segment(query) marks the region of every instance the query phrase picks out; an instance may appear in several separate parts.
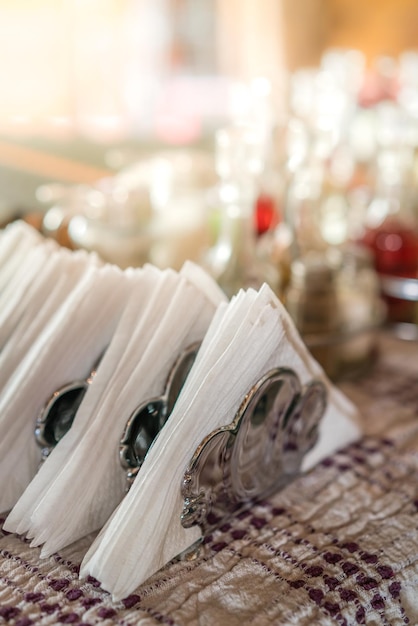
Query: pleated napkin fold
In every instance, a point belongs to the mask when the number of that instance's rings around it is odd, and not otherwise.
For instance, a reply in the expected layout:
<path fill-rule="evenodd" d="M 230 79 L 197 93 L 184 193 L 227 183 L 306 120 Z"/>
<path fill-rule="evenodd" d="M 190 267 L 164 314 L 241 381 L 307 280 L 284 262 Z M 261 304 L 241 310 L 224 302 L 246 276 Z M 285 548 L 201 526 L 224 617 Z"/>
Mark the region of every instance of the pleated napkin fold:
<path fill-rule="evenodd" d="M 43 406 L 57 389 L 73 380 L 87 378 L 93 365 L 108 345 L 124 308 L 129 292 L 129 275 L 112 265 L 100 267 L 89 263 L 83 271 L 78 282 L 63 300 L 15 369 L 0 394 L 0 511 L 10 509 L 16 502 L 35 474 L 40 460 L 40 452 L 33 435 L 35 420 Z"/>
<path fill-rule="evenodd" d="M 355 422 L 356 410 L 331 384 L 320 367 L 308 353 L 280 302 L 265 284 L 257 294 L 252 290 L 241 292 L 226 306 L 220 306 L 202 345 L 197 358 L 169 419 L 149 452 L 131 489 L 95 540 L 84 558 L 81 569 L 81 577 L 91 575 L 97 578 L 116 600 L 126 596 L 174 557 L 191 546 L 201 536 L 198 527 L 184 528 L 180 521 L 183 505 L 181 486 L 185 470 L 194 452 L 204 437 L 217 428 L 231 423 L 244 397 L 261 376 L 275 367 L 292 368 L 304 385 L 315 379 L 322 381 L 328 389 L 329 399 L 325 417 L 326 428 L 332 431 L 325 447 L 320 440 L 318 446 L 322 455 L 346 444 L 359 436 L 359 429 Z"/>
<path fill-rule="evenodd" d="M 46 556 L 94 530 L 101 528 L 125 495 L 126 475 L 120 464 L 118 453 L 119 445 L 127 420 L 139 405 L 163 393 L 166 380 L 176 358 L 193 343 L 202 341 L 219 303 L 225 301 L 225 297 L 216 284 L 203 270 L 191 263 L 186 263 L 179 274 L 171 270 L 160 271 L 148 265 L 139 271 L 136 282 L 131 287 L 131 295 L 109 346 L 100 363 L 95 376 L 78 410 L 71 429 L 56 446 L 11 512 L 5 524 L 5 530 L 26 533 L 34 545 L 43 544 L 42 555 Z"/>
<path fill-rule="evenodd" d="M 15 272 L 14 278 L 5 285 L 0 294 L 0 348 L 2 348 L 18 323 L 25 310 L 25 301 L 28 300 L 28 293 L 33 285 L 42 273 L 42 269 L 47 263 L 48 257 L 56 246 L 52 241 L 42 245 L 38 245 L 30 248 L 26 254 L 21 257 L 19 266 Z"/>
<path fill-rule="evenodd" d="M 22 258 L 26 255 L 28 251 L 36 245 L 44 243 L 44 238 L 32 227 L 22 221 L 16 221 L 6 227 L 1 233 L 0 246 L 0 295 L 7 283 L 14 282 L 14 278 L 20 266 Z"/>
<path fill-rule="evenodd" d="M 51 250 L 48 242 L 43 246 L 39 246 L 28 256 L 31 262 L 30 266 L 26 268 L 30 281 L 20 281 L 24 284 L 24 288 L 17 287 L 14 295 L 19 294 L 16 298 L 10 297 L 7 303 L 0 311 L 0 336 L 2 340 L 2 348 L 0 352 L 0 393 L 18 365 L 70 292 L 81 278 L 86 269 L 88 264 L 96 264 L 98 258 L 83 251 L 71 252 L 64 248 L 55 247 Z M 29 268 L 33 268 L 39 257 L 40 267 L 36 264 L 36 269 L 33 273 Z"/>

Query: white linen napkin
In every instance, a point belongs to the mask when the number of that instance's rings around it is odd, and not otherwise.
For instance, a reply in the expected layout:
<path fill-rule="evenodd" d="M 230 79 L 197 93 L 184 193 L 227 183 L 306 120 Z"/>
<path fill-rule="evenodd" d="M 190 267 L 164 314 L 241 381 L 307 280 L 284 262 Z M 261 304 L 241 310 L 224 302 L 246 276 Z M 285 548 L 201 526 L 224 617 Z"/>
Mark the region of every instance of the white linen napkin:
<path fill-rule="evenodd" d="M 293 329 L 289 328 L 289 319 L 281 304 L 266 284 L 258 294 L 251 290 L 234 298 L 215 318 L 215 330 L 210 329 L 202 345 L 199 355 L 168 421 L 149 452 L 132 488 L 91 546 L 82 563 L 81 576 L 91 575 L 97 578 L 116 600 L 126 596 L 171 559 L 191 546 L 200 535 L 200 530 L 195 527 L 184 529 L 180 521 L 183 504 L 180 488 L 185 469 L 199 443 L 214 429 L 231 423 L 244 397 L 261 376 L 271 369 L 283 366 L 294 370 L 304 385 L 314 377 L 324 382 L 330 393 L 327 411 L 330 427 L 333 431 L 333 441 L 326 453 L 359 437 L 359 430 L 354 421 L 356 411 L 348 401 L 342 403 L 321 368 L 315 363 Z"/>
<path fill-rule="evenodd" d="M 7 510 L 14 505 L 36 472 L 41 456 L 33 435 L 35 420 L 42 407 L 55 391 L 68 382 L 88 376 L 92 367 L 109 343 L 128 297 L 129 281 L 124 273 L 114 266 L 97 267 L 88 265 L 81 279 L 46 325 L 9 379 L 0 396 L 0 510 Z"/>
<path fill-rule="evenodd" d="M 153 286 L 146 294 L 142 288 L 133 295 L 121 320 L 113 340 L 79 409 L 70 431 L 58 444 L 7 519 L 5 529 L 26 532 L 36 546 L 43 543 L 42 556 L 46 556 L 103 525 L 125 495 L 126 477 L 118 458 L 119 443 L 128 418 L 139 405 L 163 392 L 166 379 L 175 360 L 181 352 L 191 344 L 203 339 L 217 306 L 225 297 L 218 287 L 201 268 L 188 262 L 178 275 L 171 270 L 159 272 L 154 268 L 144 268 L 144 275 L 151 275 Z M 147 304 L 141 311 L 138 304 Z"/>

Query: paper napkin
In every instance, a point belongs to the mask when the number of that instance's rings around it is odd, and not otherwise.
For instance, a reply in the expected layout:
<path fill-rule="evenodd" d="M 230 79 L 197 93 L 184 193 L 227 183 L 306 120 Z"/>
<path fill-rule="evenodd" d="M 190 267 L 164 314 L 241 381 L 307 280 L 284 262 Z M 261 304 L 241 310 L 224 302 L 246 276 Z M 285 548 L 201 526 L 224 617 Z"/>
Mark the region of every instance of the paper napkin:
<path fill-rule="evenodd" d="M 14 278 L 5 285 L 0 293 L 0 348 L 2 348 L 19 320 L 24 311 L 24 302 L 27 297 L 28 291 L 41 274 L 43 268 L 47 262 L 48 257 L 56 246 L 52 241 L 45 245 L 38 245 L 30 248 L 26 254 L 21 257 L 19 266 L 16 268 Z"/>
<path fill-rule="evenodd" d="M 17 298 L 10 297 L 7 303 L 0 311 L 0 335 L 3 346 L 0 352 L 0 391 L 3 389 L 11 375 L 51 318 L 57 311 L 76 284 L 80 280 L 88 265 L 96 263 L 96 257 L 82 251 L 73 253 L 64 248 L 55 248 L 51 254 L 48 244 L 44 246 L 38 246 L 30 257 L 34 261 L 32 257 L 36 254 L 40 260 L 41 268 L 36 270 L 34 274 L 30 273 L 30 283 L 24 285 L 24 289 L 16 289 Z"/>
<path fill-rule="evenodd" d="M 58 443 L 43 464 L 11 512 L 6 522 L 6 526 L 11 530 L 21 533 L 26 533 L 30 527 L 30 518 L 37 505 L 41 503 L 44 493 L 49 489 L 55 489 L 54 481 L 57 480 L 74 453 L 78 444 L 85 436 L 113 379 L 120 378 L 119 372 L 122 363 L 128 359 L 127 349 L 134 344 L 141 350 L 136 333 L 141 327 L 141 321 L 153 300 L 153 295 L 158 290 L 164 275 L 160 270 L 150 267 L 136 271 L 131 278 L 130 293 L 123 312 L 107 349 L 103 355 L 98 366 L 96 374 L 77 412 L 70 430 Z M 143 350 L 147 342 L 144 336 Z"/>
<path fill-rule="evenodd" d="M 44 238 L 32 227 L 22 221 L 15 221 L 4 229 L 0 240 L 0 294 L 9 282 L 13 281 L 15 275 L 21 263 L 22 259 L 32 247 L 44 242 Z"/>
<path fill-rule="evenodd" d="M 313 360 L 293 329 L 289 327 L 289 319 L 280 302 L 266 285 L 257 293 L 251 290 L 237 295 L 226 308 L 222 307 L 203 343 L 196 363 L 189 376 L 172 414 L 148 455 L 131 489 L 92 545 L 82 564 L 81 576 L 91 575 L 99 579 L 116 600 L 126 596 L 171 559 L 192 545 L 201 533 L 196 527 L 184 529 L 180 521 L 183 504 L 180 489 L 185 469 L 199 443 L 214 429 L 231 423 L 244 397 L 261 376 L 272 368 L 283 366 L 294 370 L 303 384 L 310 382 L 313 377 L 324 382 L 330 392 L 326 418 L 333 431 L 332 443 L 326 452 L 348 443 L 360 434 L 354 420 L 356 412 L 354 407 L 337 395 L 322 370 Z"/>
<path fill-rule="evenodd" d="M 176 358 L 191 344 L 203 339 L 217 306 L 225 297 L 215 283 L 197 266 L 188 262 L 178 275 L 170 269 L 160 273 L 154 268 L 143 268 L 144 276 L 151 276 L 151 282 L 145 292 L 142 286 L 132 295 L 112 341 L 98 369 L 97 374 L 78 411 L 71 430 L 58 444 L 9 516 L 4 528 L 27 533 L 35 545 L 44 543 L 42 555 L 50 554 L 91 531 L 101 527 L 125 495 L 126 477 L 118 458 L 119 443 L 128 418 L 139 405 L 163 393 L 166 380 Z"/>
<path fill-rule="evenodd" d="M 129 290 L 129 281 L 124 273 L 114 266 L 97 267 L 88 265 L 82 278 L 71 291 L 20 362 L 0 394 L 0 510 L 7 510 L 14 505 L 36 472 L 41 457 L 33 435 L 35 420 L 44 404 L 57 389 L 75 379 L 86 378 L 92 367 L 109 343 L 126 302 Z"/>

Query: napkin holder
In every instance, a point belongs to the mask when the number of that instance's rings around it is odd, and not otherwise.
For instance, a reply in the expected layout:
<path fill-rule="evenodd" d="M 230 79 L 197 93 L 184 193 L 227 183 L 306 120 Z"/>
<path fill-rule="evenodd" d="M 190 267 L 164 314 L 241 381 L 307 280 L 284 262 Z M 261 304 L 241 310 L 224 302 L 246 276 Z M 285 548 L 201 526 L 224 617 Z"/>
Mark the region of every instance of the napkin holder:
<path fill-rule="evenodd" d="M 296 373 L 288 368 L 274 368 L 261 377 L 245 396 L 232 422 L 213 431 L 204 438 L 191 457 L 180 486 L 183 499 L 183 510 L 181 514 L 181 522 L 185 529 L 198 524 L 203 538 L 233 515 L 250 507 L 256 502 L 274 493 L 294 480 L 300 473 L 304 456 L 317 443 L 319 423 L 325 411 L 327 402 L 327 392 L 323 382 L 313 381 L 303 388 Z M 127 472 L 128 489 L 136 476 L 152 443 L 167 420 L 194 361 L 199 346 L 194 345 L 179 356 L 169 375 L 164 394 L 141 405 L 128 420 L 120 445 L 120 458 L 122 466 Z M 196 550 L 194 545 L 181 556 L 188 556 Z"/>
<path fill-rule="evenodd" d="M 131 415 L 128 420 L 120 442 L 119 453 L 120 462 L 126 473 L 127 484 L 125 488 L 128 492 L 141 466 L 150 447 L 170 415 L 197 355 L 201 343 L 196 342 L 187 347 L 178 357 L 172 366 L 165 384 L 164 391 L 162 395 L 143 402 Z"/>
<path fill-rule="evenodd" d="M 198 446 L 185 472 L 182 487 L 184 502 L 181 520 L 184 527 L 200 526 L 203 538 L 230 517 L 250 507 L 256 502 L 273 494 L 294 480 L 300 474 L 303 457 L 315 444 L 318 438 L 318 426 L 326 407 L 327 397 L 325 385 L 315 380 L 303 388 L 295 372 L 285 368 L 276 368 L 263 375 L 245 397 L 231 423 L 213 431 Z"/>
<path fill-rule="evenodd" d="M 78 409 L 90 384 L 91 384 L 96 373 L 99 360 L 92 369 L 88 377 L 84 380 L 76 380 L 64 385 L 53 393 L 40 412 L 36 420 L 35 429 L 34 433 L 36 442 L 41 449 L 41 463 L 43 463 L 60 440 L 68 431 L 71 427 Z"/>
<path fill-rule="evenodd" d="M 256 502 L 273 494 L 294 480 L 300 473 L 304 456 L 317 443 L 319 423 L 327 405 L 327 392 L 323 383 L 316 380 L 302 387 L 296 372 L 288 368 L 274 368 L 261 377 L 246 395 L 232 421 L 208 434 L 195 450 L 187 467 L 180 487 L 183 499 L 182 524 L 186 529 L 198 524 L 203 538 L 230 517 L 250 507 Z M 168 418 L 197 355 L 199 344 L 193 344 L 180 354 L 170 371 L 162 395 L 142 403 L 129 417 L 120 442 L 119 455 L 121 464 L 126 473 L 128 490 L 141 467 L 147 452 Z M 35 431 L 36 440 L 43 449 L 44 459 L 70 426 L 79 404 L 94 375 L 94 370 L 87 381 L 77 381 L 64 387 L 53 395 L 38 419 Z M 74 402 L 71 411 L 70 400 Z"/>

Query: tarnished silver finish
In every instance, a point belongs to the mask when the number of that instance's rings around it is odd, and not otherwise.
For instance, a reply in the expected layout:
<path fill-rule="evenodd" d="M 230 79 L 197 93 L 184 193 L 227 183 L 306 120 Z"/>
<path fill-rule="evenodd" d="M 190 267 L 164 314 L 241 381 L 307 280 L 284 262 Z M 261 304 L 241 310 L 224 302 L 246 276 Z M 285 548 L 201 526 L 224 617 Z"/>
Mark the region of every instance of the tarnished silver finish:
<path fill-rule="evenodd" d="M 204 536 L 230 516 L 284 487 L 299 474 L 304 455 L 315 444 L 318 434 L 318 425 L 326 407 L 326 390 L 321 382 L 312 382 L 303 389 L 296 374 L 289 369 L 278 368 L 270 371 L 257 382 L 244 399 L 233 421 L 209 434 L 197 448 L 185 473 L 182 488 L 184 506 L 181 521 L 185 528 L 198 524 Z"/>
<path fill-rule="evenodd" d="M 120 443 L 119 454 L 122 467 L 126 470 L 127 480 L 127 491 L 130 488 L 141 466 L 150 447 L 170 415 L 180 392 L 184 384 L 196 357 L 200 344 L 194 343 L 182 352 L 175 362 L 169 373 L 162 395 L 148 400 L 140 405 L 131 415 L 128 420 Z"/>
<path fill-rule="evenodd" d="M 97 367 L 96 364 L 86 380 L 77 380 L 63 386 L 58 390 L 54 392 L 41 411 L 36 421 L 35 429 L 34 433 L 36 442 L 41 447 L 41 463 L 47 458 L 60 439 L 66 434 L 71 427 L 77 411 L 88 388 L 92 382 L 96 373 Z"/>

